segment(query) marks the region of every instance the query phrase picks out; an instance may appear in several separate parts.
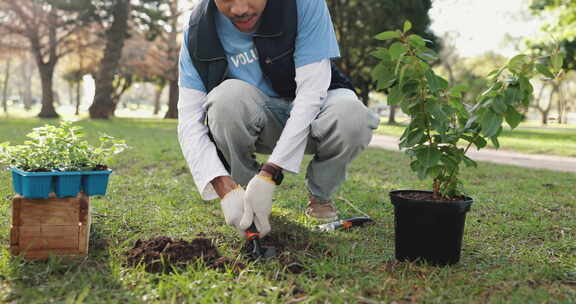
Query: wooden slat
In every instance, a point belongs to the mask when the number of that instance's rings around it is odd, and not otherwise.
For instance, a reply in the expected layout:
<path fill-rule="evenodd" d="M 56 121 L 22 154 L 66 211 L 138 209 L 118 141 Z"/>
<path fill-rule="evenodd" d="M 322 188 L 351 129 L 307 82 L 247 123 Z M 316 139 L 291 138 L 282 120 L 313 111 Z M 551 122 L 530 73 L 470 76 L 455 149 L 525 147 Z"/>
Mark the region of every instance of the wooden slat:
<path fill-rule="evenodd" d="M 90 212 L 89 197 L 88 197 L 81 192 L 81 196 L 80 194 L 78 198 L 79 200 L 79 222 L 83 224 L 83 225 L 87 225 L 90 216 Z"/>
<path fill-rule="evenodd" d="M 78 239 L 79 226 L 21 226 L 20 229 L 19 243 L 20 251 L 55 249 L 77 249 L 79 244 Z"/>
<path fill-rule="evenodd" d="M 10 232 L 10 252 L 15 255 L 17 255 L 19 252 L 19 227 L 17 226 L 12 226 Z"/>
<path fill-rule="evenodd" d="M 79 245 L 78 235 L 79 231 L 79 226 L 42 226 L 42 238 L 46 241 L 44 249 L 72 249 L 77 250 Z"/>
<path fill-rule="evenodd" d="M 91 224 L 91 209 L 88 205 L 87 212 L 88 210 L 86 217 L 86 223 L 78 223 L 80 224 L 79 229 L 79 236 L 78 234 L 79 245 L 78 249 L 81 254 L 86 254 L 88 253 L 89 245 L 90 234 Z"/>
<path fill-rule="evenodd" d="M 45 242 L 42 237 L 41 232 L 41 226 L 20 226 L 19 229 L 19 238 L 18 236 L 19 250 L 21 252 L 31 250 L 43 249 Z"/>
<path fill-rule="evenodd" d="M 21 226 L 20 218 L 21 214 L 21 207 L 22 197 L 18 195 L 13 198 L 12 203 L 12 225 L 15 226 Z"/>
<path fill-rule="evenodd" d="M 40 200 L 36 199 L 26 199 L 26 198 L 21 201 L 20 214 L 20 226 L 53 225 L 76 225 L 79 220 L 79 199 L 75 198 L 53 199 Z"/>

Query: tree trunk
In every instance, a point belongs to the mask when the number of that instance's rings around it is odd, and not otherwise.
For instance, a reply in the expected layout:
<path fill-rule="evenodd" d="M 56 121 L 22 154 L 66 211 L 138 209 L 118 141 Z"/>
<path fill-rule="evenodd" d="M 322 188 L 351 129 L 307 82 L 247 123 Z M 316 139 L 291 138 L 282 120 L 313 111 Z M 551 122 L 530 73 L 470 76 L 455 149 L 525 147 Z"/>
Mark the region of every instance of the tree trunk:
<path fill-rule="evenodd" d="M 55 110 L 54 103 L 53 78 L 54 70 L 59 58 L 57 55 L 57 18 L 54 7 L 52 8 L 48 17 L 48 41 L 49 45 L 48 50 L 48 57 L 46 62 L 42 52 L 41 39 L 37 32 L 29 39 L 32 46 L 32 51 L 35 57 L 35 58 L 41 79 L 42 89 L 42 106 L 38 117 L 43 118 L 58 118 L 59 116 Z"/>
<path fill-rule="evenodd" d="M 368 106 L 369 100 L 369 95 L 370 91 L 369 87 L 370 87 L 369 83 L 363 81 L 358 84 L 356 84 L 357 88 L 361 90 L 360 91 L 359 97 L 364 105 Z"/>
<path fill-rule="evenodd" d="M 171 66 L 168 72 L 168 76 L 167 78 L 169 87 L 168 108 L 164 118 L 167 119 L 178 119 L 178 101 L 179 97 L 178 76 L 178 60 L 177 60 L 179 51 L 178 40 L 178 32 L 179 28 L 177 20 L 179 15 L 178 4 L 179 1 L 171 0 L 170 3 L 170 11 L 172 17 L 170 21 L 170 29 L 168 41 L 168 53 L 173 60 L 171 62 Z"/>
<path fill-rule="evenodd" d="M 70 105 L 74 105 L 74 82 L 68 82 L 69 98 L 69 103 Z"/>
<path fill-rule="evenodd" d="M 160 102 L 162 93 L 165 86 L 165 82 L 163 80 L 162 83 L 157 85 L 156 86 L 154 101 L 154 109 L 153 114 L 156 115 L 160 112 L 161 104 Z"/>
<path fill-rule="evenodd" d="M 178 81 L 176 80 L 171 80 L 169 83 L 169 93 L 168 110 L 164 118 L 167 119 L 177 119 L 178 117 L 178 108 L 177 110 L 178 98 L 179 90 L 178 85 Z"/>
<path fill-rule="evenodd" d="M 107 32 L 107 40 L 103 58 L 100 63 L 101 68 L 96 79 L 95 88 L 95 95 L 94 100 L 89 109 L 90 117 L 94 119 L 108 119 L 113 113 L 115 107 L 113 99 L 113 91 L 114 93 L 113 83 L 115 74 L 118 70 L 124 44 L 127 35 L 130 4 L 130 0 L 117 0 L 114 10 L 114 19 L 110 28 Z"/>
<path fill-rule="evenodd" d="M 554 94 L 555 94 L 557 90 L 557 86 L 554 84 L 552 84 L 552 85 L 549 96 L 549 102 L 546 108 L 542 109 L 541 114 L 542 112 L 542 123 L 543 125 L 547 125 L 548 123 L 548 118 L 551 107 L 553 100 Z"/>
<path fill-rule="evenodd" d="M 40 113 L 39 112 L 38 117 L 43 118 L 58 118 L 59 116 L 56 111 L 54 107 L 54 99 L 53 82 L 53 78 L 54 64 L 39 64 L 38 68 L 40 73 L 42 88 L 42 105 Z"/>
<path fill-rule="evenodd" d="M 25 56 L 21 65 L 21 70 L 22 84 L 21 86 L 22 90 L 21 99 L 23 103 L 24 109 L 27 111 L 31 109 L 32 103 L 32 82 L 33 72 L 32 70 L 33 66 L 30 62 L 28 56 Z"/>
<path fill-rule="evenodd" d="M 547 125 L 548 123 L 548 115 L 549 111 L 545 110 L 542 110 L 541 113 L 542 117 L 541 118 L 542 125 Z"/>
<path fill-rule="evenodd" d="M 391 125 L 397 124 L 396 117 L 396 113 L 398 106 L 394 105 L 389 107 L 389 111 L 388 124 Z"/>
<path fill-rule="evenodd" d="M 80 79 L 76 84 L 76 99 L 75 110 L 75 114 L 76 116 L 79 115 L 79 110 L 81 102 L 81 92 L 82 78 L 80 78 Z"/>
<path fill-rule="evenodd" d="M 558 84 L 558 103 L 557 101 L 558 109 L 558 123 L 561 124 L 567 124 L 566 101 L 564 97 L 562 83 Z"/>
<path fill-rule="evenodd" d="M 3 88 L 2 99 L 2 104 L 4 113 L 8 113 L 7 102 L 8 104 L 8 89 L 10 73 L 11 58 L 8 58 L 7 62 L 6 63 Z"/>

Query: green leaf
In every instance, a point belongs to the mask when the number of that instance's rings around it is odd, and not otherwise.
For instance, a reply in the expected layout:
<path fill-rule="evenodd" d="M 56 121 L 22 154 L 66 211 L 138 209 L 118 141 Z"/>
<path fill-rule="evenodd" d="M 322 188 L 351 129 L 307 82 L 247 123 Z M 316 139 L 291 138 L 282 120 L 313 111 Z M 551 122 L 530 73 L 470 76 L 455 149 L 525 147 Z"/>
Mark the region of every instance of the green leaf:
<path fill-rule="evenodd" d="M 509 86 L 504 92 L 503 97 L 503 101 L 509 106 L 513 107 L 517 106 L 521 104 L 524 98 L 522 92 L 519 87 L 513 86 Z"/>
<path fill-rule="evenodd" d="M 403 31 L 406 32 L 408 32 L 412 27 L 412 23 L 408 20 L 407 19 L 404 23 L 403 27 Z"/>
<path fill-rule="evenodd" d="M 478 151 L 479 150 L 487 146 L 487 141 L 483 138 L 479 136 L 476 136 L 474 139 L 473 143 L 476 147 Z"/>
<path fill-rule="evenodd" d="M 500 115 L 491 110 L 487 110 L 489 111 L 485 111 L 480 122 L 482 129 L 482 134 L 487 137 L 490 137 L 495 135 L 498 131 L 501 126 L 503 119 L 504 118 Z"/>
<path fill-rule="evenodd" d="M 393 72 L 389 69 L 389 67 L 384 64 L 380 63 L 382 64 L 379 64 L 373 69 L 372 74 L 372 78 L 377 81 L 377 85 L 379 90 L 383 90 L 393 85 L 396 79 Z"/>
<path fill-rule="evenodd" d="M 483 138 L 479 136 L 474 136 L 462 135 L 462 138 L 467 141 L 475 145 L 478 151 L 479 150 L 483 148 L 487 145 L 487 141 Z"/>
<path fill-rule="evenodd" d="M 426 46 L 426 41 L 419 36 L 414 34 L 412 34 L 407 37 L 407 39 L 409 44 L 415 48 L 421 48 Z"/>
<path fill-rule="evenodd" d="M 498 140 L 497 136 L 493 136 L 491 137 L 490 138 L 490 139 L 492 143 L 497 149 L 500 148 L 500 144 Z"/>
<path fill-rule="evenodd" d="M 415 115 L 417 111 L 414 111 L 414 108 L 421 103 L 421 100 L 417 98 L 408 98 L 405 96 L 403 96 L 400 105 L 403 112 L 409 115 Z"/>
<path fill-rule="evenodd" d="M 429 62 L 433 62 L 438 60 L 439 59 L 439 55 L 435 52 L 432 50 L 428 48 L 423 48 L 423 49 L 417 52 L 416 55 L 423 60 Z"/>
<path fill-rule="evenodd" d="M 449 119 L 448 117 L 437 102 L 430 101 L 426 103 L 425 108 L 427 112 L 431 113 L 433 117 L 440 121 L 448 121 Z"/>
<path fill-rule="evenodd" d="M 414 97 L 418 95 L 420 90 L 420 83 L 414 80 L 410 80 L 405 82 L 402 86 L 402 91 L 405 96 L 410 97 Z"/>
<path fill-rule="evenodd" d="M 421 143 L 425 135 L 424 130 L 420 129 L 415 129 L 411 131 L 410 132 L 402 142 L 401 141 L 399 147 L 411 147 L 417 144 Z"/>
<path fill-rule="evenodd" d="M 517 110 L 512 107 L 509 107 L 505 114 L 505 117 L 506 121 L 511 128 L 516 128 L 524 118 L 523 114 L 519 113 Z"/>
<path fill-rule="evenodd" d="M 435 73 L 431 70 L 427 70 L 425 73 L 425 78 L 426 76 L 428 86 L 431 91 L 435 93 L 444 90 L 448 88 L 448 81 L 441 77 L 434 74 Z"/>
<path fill-rule="evenodd" d="M 428 168 L 426 174 L 428 176 L 435 179 L 442 175 L 442 166 L 433 166 L 435 167 Z"/>
<path fill-rule="evenodd" d="M 393 60 L 396 60 L 403 56 L 405 53 L 406 55 L 407 49 L 405 45 L 400 42 L 395 42 L 390 46 L 389 51 L 390 55 Z"/>
<path fill-rule="evenodd" d="M 441 158 L 442 163 L 452 170 L 456 167 L 458 166 L 458 162 L 455 160 L 453 156 L 445 155 L 444 154 Z"/>
<path fill-rule="evenodd" d="M 504 102 L 501 96 L 496 96 L 496 97 L 492 99 L 491 109 L 495 112 L 502 115 L 503 114 L 505 113 L 507 109 L 507 105 Z"/>
<path fill-rule="evenodd" d="M 395 87 L 393 87 L 387 97 L 387 101 L 388 105 L 392 106 L 400 104 L 404 98 L 404 96 L 399 88 Z"/>
<path fill-rule="evenodd" d="M 473 167 L 477 168 L 477 163 L 475 161 L 464 155 L 463 160 L 462 158 L 464 165 L 465 163 L 466 167 Z"/>
<path fill-rule="evenodd" d="M 548 67 L 542 64 L 536 64 L 535 66 L 538 72 L 544 76 L 548 78 L 552 79 L 555 77 L 553 73 L 548 69 Z"/>
<path fill-rule="evenodd" d="M 403 132 L 401 136 L 400 135 L 400 140 L 404 140 L 410 133 L 415 127 L 414 126 L 414 121 L 411 121 L 407 127 L 405 127 Z"/>
<path fill-rule="evenodd" d="M 417 160 L 413 160 L 410 164 L 410 167 L 412 171 L 417 173 L 418 177 L 422 180 L 426 178 L 427 168 L 421 165 L 420 161 L 416 159 Z"/>
<path fill-rule="evenodd" d="M 389 61 L 390 59 L 387 49 L 383 48 L 379 48 L 370 54 L 372 55 L 372 56 L 382 60 Z"/>
<path fill-rule="evenodd" d="M 508 67 L 512 72 L 517 73 L 521 73 L 524 66 L 524 65 L 528 63 L 530 59 L 527 55 L 524 55 L 520 54 L 522 55 L 517 55 L 511 59 L 508 63 Z"/>
<path fill-rule="evenodd" d="M 564 58 L 562 57 L 564 57 L 562 53 L 557 53 L 559 54 L 556 54 L 551 57 L 551 61 L 552 69 L 556 72 L 560 71 L 562 69 Z"/>
<path fill-rule="evenodd" d="M 429 168 L 434 166 L 437 165 L 440 160 L 442 155 L 441 151 L 436 148 L 437 147 L 430 146 L 426 146 L 416 152 L 416 156 L 417 158 L 424 167 Z"/>
<path fill-rule="evenodd" d="M 426 167 L 422 166 L 421 166 L 418 171 L 418 177 L 421 181 L 422 180 L 426 179 L 427 175 L 427 171 L 428 172 Z"/>
<path fill-rule="evenodd" d="M 520 85 L 520 90 L 528 93 L 528 95 L 532 94 L 533 92 L 533 87 L 528 78 L 524 77 L 520 76 L 522 77 L 519 77 L 518 81 Z"/>
<path fill-rule="evenodd" d="M 462 97 L 462 93 L 466 92 L 468 89 L 468 87 L 467 86 L 463 84 L 460 84 L 453 87 L 449 90 L 449 94 L 450 96 L 459 98 Z"/>
<path fill-rule="evenodd" d="M 401 33 L 398 31 L 386 31 L 375 36 L 375 39 L 384 41 L 387 40 L 398 38 L 402 37 L 401 36 Z"/>

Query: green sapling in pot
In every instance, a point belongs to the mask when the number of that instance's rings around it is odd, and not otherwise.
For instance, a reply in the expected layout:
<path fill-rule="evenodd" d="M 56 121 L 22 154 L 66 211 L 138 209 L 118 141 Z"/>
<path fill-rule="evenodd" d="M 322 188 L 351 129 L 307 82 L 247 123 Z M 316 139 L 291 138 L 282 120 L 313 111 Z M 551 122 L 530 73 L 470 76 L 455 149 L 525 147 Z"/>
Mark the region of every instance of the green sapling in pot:
<path fill-rule="evenodd" d="M 542 57 L 519 55 L 512 58 L 504 66 L 491 72 L 487 77 L 489 86 L 470 104 L 463 103 L 463 94 L 468 89 L 461 85 L 451 87 L 447 80 L 435 73 L 430 64 L 438 60 L 437 54 L 427 46 L 428 41 L 415 34 L 410 34 L 411 24 L 406 22 L 402 31 L 389 31 L 377 35 L 376 39 L 390 41 L 389 46 L 376 49 L 372 54 L 380 60 L 373 70 L 373 77 L 379 89 L 388 91 L 388 105 L 399 106 L 411 119 L 400 139 L 400 145 L 411 158 L 410 168 L 421 179 L 432 178 L 431 191 L 399 190 L 390 192 L 390 198 L 394 207 L 395 221 L 395 255 L 398 260 L 423 261 L 436 265 L 448 265 L 457 263 L 460 257 L 466 214 L 470 209 L 473 199 L 465 196 L 460 173 L 461 166 L 476 167 L 476 162 L 468 157 L 467 153 L 471 148 L 482 149 L 490 143 L 499 148 L 498 138 L 505 122 L 514 130 L 523 119 L 522 110 L 527 108 L 532 98 L 533 87 L 529 80 L 540 77 L 547 81 L 560 81 L 562 77 L 563 54 L 556 48 L 550 56 Z"/>
<path fill-rule="evenodd" d="M 410 34 L 411 24 L 408 20 L 402 30 L 384 32 L 376 36 L 377 40 L 392 41 L 389 47 L 377 49 L 373 54 L 380 62 L 373 70 L 373 78 L 377 82 L 378 90 L 388 90 L 388 105 L 393 106 L 398 105 L 411 119 L 400 139 L 400 147 L 405 149 L 412 160 L 410 167 L 421 179 L 432 178 L 432 190 L 434 199 L 451 199 L 463 195 L 462 181 L 459 176 L 461 164 L 467 167 L 476 167 L 476 162 L 469 158 L 466 154 L 473 145 L 478 150 L 487 146 L 489 140 L 497 149 L 500 145 L 498 139 L 503 129 L 502 125 L 505 121 L 512 129 L 516 128 L 523 119 L 522 109 L 526 109 L 532 99 L 533 87 L 529 80 L 539 77 L 545 81 L 560 81 L 563 75 L 563 54 L 556 48 L 550 56 L 542 57 L 519 55 L 512 58 L 503 66 L 486 75 L 489 86 L 476 98 L 474 104 L 464 104 L 463 93 L 468 89 L 462 85 L 449 86 L 449 82 L 434 72 L 430 64 L 438 60 L 438 55 L 427 46 L 428 41 L 415 34 Z"/>

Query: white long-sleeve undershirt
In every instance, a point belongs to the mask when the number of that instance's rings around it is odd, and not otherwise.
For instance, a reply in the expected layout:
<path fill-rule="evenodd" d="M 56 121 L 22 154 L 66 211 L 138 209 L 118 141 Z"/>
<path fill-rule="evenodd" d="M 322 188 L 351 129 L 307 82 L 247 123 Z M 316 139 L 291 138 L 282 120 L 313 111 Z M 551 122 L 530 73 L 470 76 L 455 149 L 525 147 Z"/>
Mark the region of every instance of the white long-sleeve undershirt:
<path fill-rule="evenodd" d="M 310 130 L 310 125 L 319 113 L 322 106 L 326 101 L 327 91 L 331 81 L 331 68 L 329 58 L 320 61 L 305 65 L 296 69 L 296 75 L 295 79 L 297 84 L 296 97 L 293 101 L 293 107 L 285 127 L 268 161 L 277 165 L 289 172 L 298 173 L 302 161 Z M 219 198 L 210 182 L 215 178 L 221 176 L 230 176 L 218 156 L 215 145 L 208 136 L 208 128 L 204 123 L 206 112 L 207 94 L 198 90 L 180 87 L 178 107 L 179 118 L 178 129 L 178 136 L 182 151 L 189 167 L 198 190 L 205 201 Z"/>

